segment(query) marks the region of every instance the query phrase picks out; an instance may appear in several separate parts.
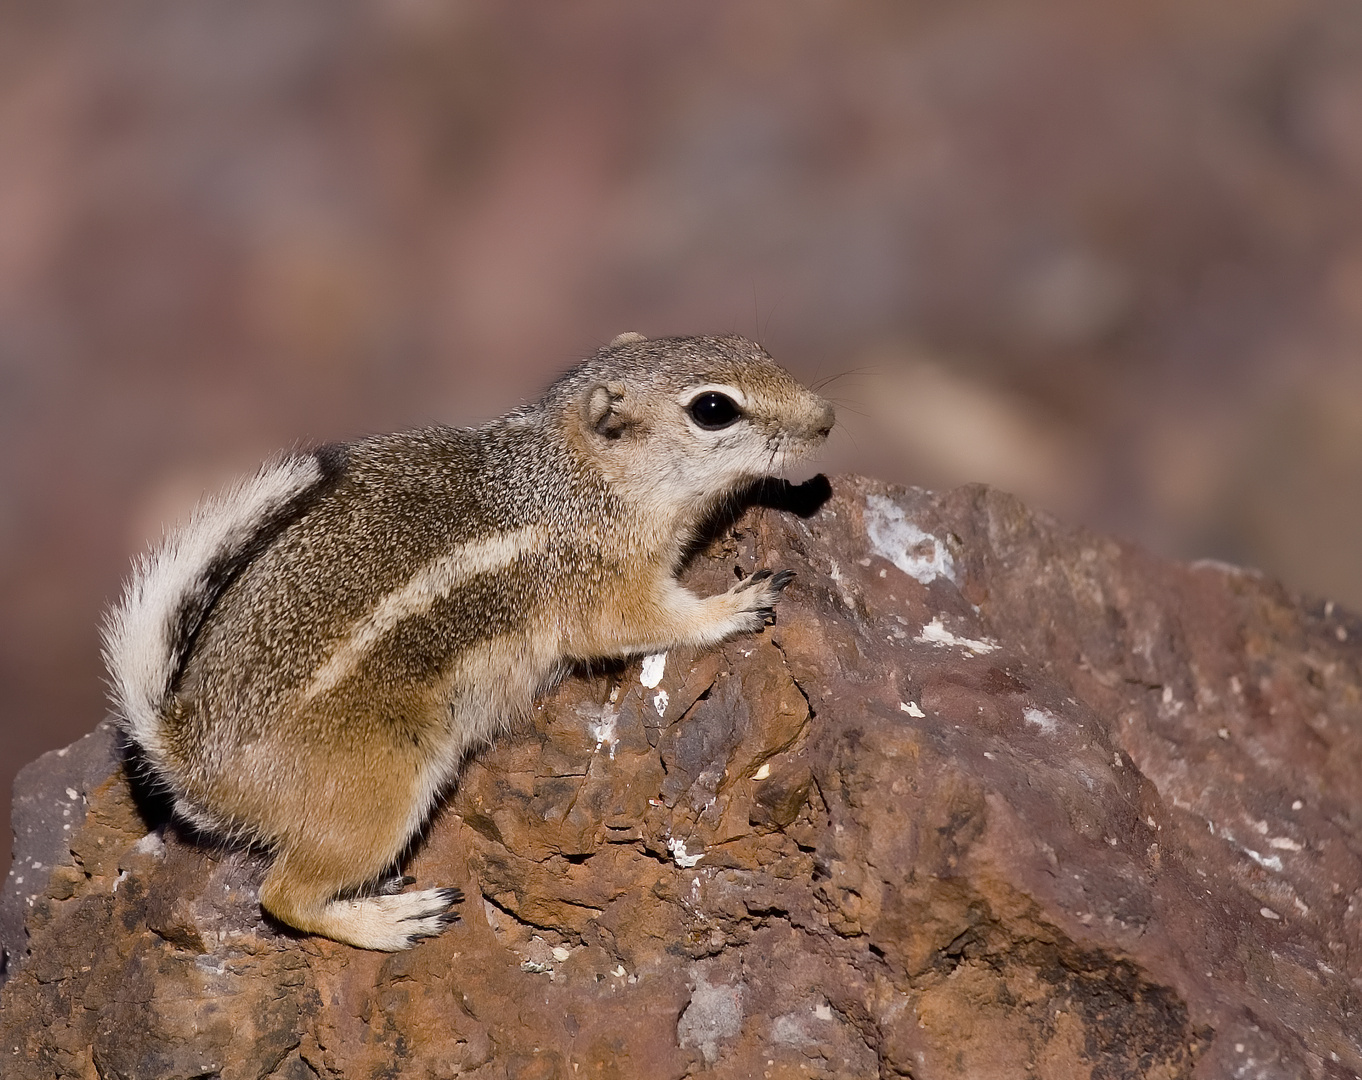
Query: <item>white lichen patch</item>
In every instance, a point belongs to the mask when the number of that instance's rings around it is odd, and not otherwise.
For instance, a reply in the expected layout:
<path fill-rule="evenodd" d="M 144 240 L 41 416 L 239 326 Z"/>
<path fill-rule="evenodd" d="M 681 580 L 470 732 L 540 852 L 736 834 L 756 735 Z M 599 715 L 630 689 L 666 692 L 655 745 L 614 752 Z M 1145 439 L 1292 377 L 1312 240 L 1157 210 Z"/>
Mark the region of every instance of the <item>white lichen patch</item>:
<path fill-rule="evenodd" d="M 645 688 L 654 689 L 659 685 L 664 674 L 667 656 L 667 652 L 661 652 L 643 657 L 640 681 Z"/>
<path fill-rule="evenodd" d="M 653 707 L 659 717 L 663 717 L 669 704 L 669 694 L 664 690 L 658 690 L 652 700 Z"/>
<path fill-rule="evenodd" d="M 713 1065 L 719 1056 L 718 1044 L 739 1034 L 742 1029 L 744 988 L 743 984 L 711 986 L 701 974 L 690 1000 L 677 1022 L 677 1040 L 679 1047 L 699 1049 L 707 1065 Z"/>
<path fill-rule="evenodd" d="M 771 1024 L 771 1043 L 780 1046 L 789 1046 L 797 1048 L 816 1044 L 817 1040 L 808 1030 L 807 1015 L 796 1013 L 790 1013 L 776 1017 Z"/>
<path fill-rule="evenodd" d="M 900 702 L 900 710 L 915 718 L 924 718 L 925 714 L 916 702 Z"/>
<path fill-rule="evenodd" d="M 1221 560 L 1208 558 L 1194 560 L 1190 565 L 1192 570 L 1213 572 L 1232 577 L 1261 577 L 1261 572 L 1247 567 Z"/>
<path fill-rule="evenodd" d="M 872 551 L 924 585 L 942 577 L 958 585 L 953 558 L 944 543 L 908 520 L 902 508 L 885 496 L 873 494 L 867 497 L 865 524 Z"/>
<path fill-rule="evenodd" d="M 144 835 L 132 846 L 131 851 L 136 854 L 143 855 L 152 855 L 158 858 L 164 858 L 166 851 L 166 847 L 162 833 L 157 829 Z"/>
<path fill-rule="evenodd" d="M 617 730 L 619 714 L 617 709 L 609 706 L 601 707 L 579 707 L 577 711 L 587 722 L 587 728 L 590 735 L 595 741 L 595 751 L 599 752 L 608 747 L 609 757 L 613 760 L 618 739 Z"/>
<path fill-rule="evenodd" d="M 689 854 L 684 840 L 673 837 L 668 840 L 667 846 L 672 855 L 674 861 L 678 867 L 685 869 L 694 868 L 704 857 L 704 853 Z"/>
<path fill-rule="evenodd" d="M 1058 719 L 1049 711 L 1032 707 L 1026 707 L 1023 712 L 1023 717 L 1026 722 L 1039 728 L 1043 735 L 1053 735 L 1058 729 Z"/>
<path fill-rule="evenodd" d="M 826 1001 L 804 1005 L 774 1018 L 770 1030 L 770 1040 L 774 1045 L 798 1048 L 816 1046 L 826 1041 L 822 1024 L 834 1019 L 832 1009 Z"/>
<path fill-rule="evenodd" d="M 987 639 L 973 639 L 958 637 L 945 628 L 939 616 L 923 627 L 921 634 L 914 638 L 915 642 L 942 647 L 961 647 L 974 654 L 983 654 L 994 651 L 999 647 L 997 642 Z"/>

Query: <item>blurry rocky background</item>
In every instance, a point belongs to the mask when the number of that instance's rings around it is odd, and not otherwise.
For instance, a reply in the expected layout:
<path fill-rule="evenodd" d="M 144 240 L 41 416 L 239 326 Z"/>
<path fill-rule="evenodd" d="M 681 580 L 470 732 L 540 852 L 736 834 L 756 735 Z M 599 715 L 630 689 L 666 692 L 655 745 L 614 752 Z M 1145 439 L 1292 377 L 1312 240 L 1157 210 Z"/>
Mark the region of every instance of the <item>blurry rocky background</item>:
<path fill-rule="evenodd" d="M 821 4 L 732 0 L 554 5 L 433 0 L 73 4 L 0 1 L 0 773 L 6 786 L 18 765 L 87 731 L 104 712 L 96 627 L 132 556 L 201 495 L 278 448 L 431 421 L 476 423 L 532 395 L 553 373 L 626 328 L 652 334 L 737 331 L 760 338 L 778 358 L 841 402 L 844 426 L 824 467 L 928 486 L 987 480 L 1063 516 L 1173 554 L 1254 563 L 1294 587 L 1362 606 L 1362 15 L 1356 0 L 1032 0 Z"/>

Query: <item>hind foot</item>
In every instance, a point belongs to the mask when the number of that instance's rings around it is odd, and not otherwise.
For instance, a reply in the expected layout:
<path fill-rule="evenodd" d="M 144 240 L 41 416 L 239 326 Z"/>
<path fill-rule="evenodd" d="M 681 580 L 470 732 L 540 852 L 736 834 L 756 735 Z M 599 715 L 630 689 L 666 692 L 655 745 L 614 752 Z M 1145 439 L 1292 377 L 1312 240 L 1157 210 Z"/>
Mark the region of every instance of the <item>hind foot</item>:
<path fill-rule="evenodd" d="M 261 888 L 261 905 L 277 920 L 294 929 L 327 937 L 356 947 L 384 951 L 397 951 L 410 948 L 422 939 L 438 935 L 459 918 L 453 909 L 464 897 L 458 888 L 440 888 L 410 892 L 392 892 L 392 882 L 380 891 L 335 898 L 334 888 L 315 881 L 300 881 L 290 877 L 283 866 L 277 863 Z"/>
<path fill-rule="evenodd" d="M 410 948 L 421 940 L 438 935 L 460 917 L 453 909 L 464 898 L 461 890 L 454 888 L 437 888 L 407 893 L 390 893 L 328 902 L 313 932 L 362 948 L 384 951 L 398 951 Z"/>

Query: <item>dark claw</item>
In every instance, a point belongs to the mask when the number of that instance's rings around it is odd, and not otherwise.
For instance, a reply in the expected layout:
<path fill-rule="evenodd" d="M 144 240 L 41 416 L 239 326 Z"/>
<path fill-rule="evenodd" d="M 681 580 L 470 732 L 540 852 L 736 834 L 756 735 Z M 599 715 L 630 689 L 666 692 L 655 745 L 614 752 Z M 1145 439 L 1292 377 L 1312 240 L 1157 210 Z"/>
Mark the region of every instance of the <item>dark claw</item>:
<path fill-rule="evenodd" d="M 758 613 L 763 617 L 764 624 L 768 626 L 776 624 L 776 613 L 774 608 L 769 608 L 758 609 Z"/>
<path fill-rule="evenodd" d="M 374 892 L 378 895 L 393 895 L 399 893 L 407 886 L 415 883 L 415 878 L 407 875 L 399 875 L 387 879 L 377 884 Z"/>
<path fill-rule="evenodd" d="M 460 903 L 465 899 L 461 889 L 454 887 L 448 887 L 440 890 L 441 895 L 440 900 L 446 904 L 447 908 L 451 908 Z"/>
<path fill-rule="evenodd" d="M 782 570 L 775 574 L 770 585 L 777 591 L 782 591 L 793 581 L 796 576 L 795 572 L 791 570 Z"/>
<path fill-rule="evenodd" d="M 444 912 L 437 917 L 438 925 L 437 929 L 426 931 L 419 931 L 410 933 L 410 939 L 414 942 L 436 937 L 440 935 L 452 924 L 459 921 L 459 916 L 452 912 Z"/>
<path fill-rule="evenodd" d="M 743 580 L 736 587 L 737 591 L 744 591 L 770 578 L 773 573 L 771 570 L 759 570 Z"/>
<path fill-rule="evenodd" d="M 458 887 L 450 887 L 438 890 L 437 902 L 443 906 L 444 910 L 430 913 L 438 916 L 442 928 L 446 927 L 459 920 L 460 916 L 451 909 L 464 900 L 464 895 Z M 406 920 L 412 920 L 430 917 L 430 915 L 424 915 L 407 916 Z"/>
<path fill-rule="evenodd" d="M 446 928 L 460 921 L 460 915 L 455 911 L 451 909 L 443 913 L 438 917 L 442 929 Z"/>
<path fill-rule="evenodd" d="M 459 921 L 459 912 L 454 910 L 455 904 L 463 903 L 463 889 L 450 888 L 441 890 L 444 894 L 443 899 L 449 903 L 449 907 L 440 913 L 440 929 L 450 926 Z"/>

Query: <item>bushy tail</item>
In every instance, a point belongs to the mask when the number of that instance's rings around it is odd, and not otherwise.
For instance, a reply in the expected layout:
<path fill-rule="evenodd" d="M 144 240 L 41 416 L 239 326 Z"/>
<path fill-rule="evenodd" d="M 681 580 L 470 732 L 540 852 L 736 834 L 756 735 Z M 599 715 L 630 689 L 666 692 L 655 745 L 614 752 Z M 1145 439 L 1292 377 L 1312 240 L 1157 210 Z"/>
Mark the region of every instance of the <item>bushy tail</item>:
<path fill-rule="evenodd" d="M 111 608 L 102 627 L 103 657 L 108 670 L 115 709 L 125 731 L 154 762 L 164 757 L 163 720 L 179 673 L 208 612 L 232 579 L 290 523 L 298 518 L 344 469 L 344 450 L 329 448 L 293 456 L 265 465 L 254 477 L 199 505 L 188 523 L 169 534 L 156 549 L 139 559 L 119 601 Z"/>

